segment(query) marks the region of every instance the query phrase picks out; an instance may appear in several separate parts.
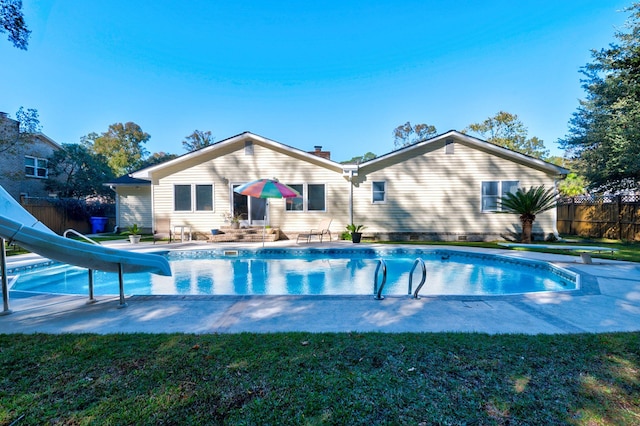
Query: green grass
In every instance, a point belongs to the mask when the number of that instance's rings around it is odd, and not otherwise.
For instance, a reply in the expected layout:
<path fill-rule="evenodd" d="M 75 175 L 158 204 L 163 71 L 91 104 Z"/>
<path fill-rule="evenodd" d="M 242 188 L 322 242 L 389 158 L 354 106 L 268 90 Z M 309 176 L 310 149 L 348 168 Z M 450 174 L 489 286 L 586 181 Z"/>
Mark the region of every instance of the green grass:
<path fill-rule="evenodd" d="M 594 246 L 615 248 L 619 250 L 613 253 L 606 252 L 600 253 L 590 253 L 592 257 L 597 258 L 636 262 L 640 262 L 640 243 L 620 242 L 601 242 L 599 243 L 590 241 L 586 243 L 575 243 L 582 245 L 590 245 Z M 555 254 L 566 254 L 576 256 L 576 252 L 570 250 L 554 249 L 540 249 L 536 248 L 526 249 L 517 248 L 517 250 L 526 250 L 543 252 Z"/>
<path fill-rule="evenodd" d="M 617 260 L 636 262 L 640 262 L 640 243 L 636 242 L 623 242 L 619 240 L 601 239 L 583 239 L 575 237 L 570 237 L 572 243 L 561 242 L 555 243 L 543 243 L 546 244 L 560 244 L 562 245 L 571 244 L 583 246 L 593 246 L 614 248 L 619 250 L 613 253 L 606 252 L 600 253 L 590 253 L 592 257 L 597 258 Z M 517 248 L 517 250 L 536 251 L 557 254 L 566 254 L 576 256 L 576 252 L 570 250 L 554 249 L 530 248 L 525 249 L 521 248 Z"/>
<path fill-rule="evenodd" d="M 640 262 L 640 243 L 636 242 L 623 242 L 618 240 L 600 239 L 583 239 L 576 237 L 570 237 L 572 243 L 561 242 L 553 243 L 545 242 L 540 244 L 548 245 L 551 244 L 571 244 L 585 246 L 589 246 L 609 247 L 618 249 L 618 251 L 612 254 L 607 252 L 599 253 L 591 253 L 591 257 L 598 258 L 636 262 Z M 422 241 L 400 242 L 379 242 L 385 244 L 401 244 L 424 245 L 464 246 L 508 250 L 530 251 L 577 256 L 576 251 L 568 250 L 530 247 L 532 248 L 508 248 L 501 246 L 496 242 L 430 242 Z"/>
<path fill-rule="evenodd" d="M 640 425 L 640 333 L 624 333 L 526 336 L 445 333 L 419 334 L 339 333 L 284 333 L 260 335 L 246 333 L 233 335 L 132 334 L 120 335 L 0 335 L 0 425 L 178 424 L 409 425 L 453 424 L 488 425 Z M 609 244 L 620 249 L 614 258 L 640 262 L 640 246 L 636 243 L 589 241 L 595 245 Z M 455 243 L 459 245 L 501 248 L 494 243 Z"/>
<path fill-rule="evenodd" d="M 174 424 L 316 425 L 321 424 L 374 425 L 466 424 L 479 425 L 640 425 L 640 333 L 629 333 L 525 336 L 442 333 L 432 334 L 284 333 L 278 334 L 194 335 L 159 334 L 99 335 L 0 335 L 0 425 L 34 425 L 134 424 L 139 425 Z"/>

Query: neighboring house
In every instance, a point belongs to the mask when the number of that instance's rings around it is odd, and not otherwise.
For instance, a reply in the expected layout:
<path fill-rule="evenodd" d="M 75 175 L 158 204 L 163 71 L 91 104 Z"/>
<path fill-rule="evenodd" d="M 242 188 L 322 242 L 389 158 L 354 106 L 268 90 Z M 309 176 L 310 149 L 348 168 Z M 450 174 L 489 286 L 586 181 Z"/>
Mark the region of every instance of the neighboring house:
<path fill-rule="evenodd" d="M 449 132 L 403 148 L 360 164 L 340 164 L 329 159 L 330 154 L 316 147 L 314 152 L 307 152 L 246 132 L 169 161 L 140 170 L 110 183 L 117 194 L 117 223 L 122 228 L 135 223 L 148 229 L 157 229 L 160 224 L 189 225 L 194 232 L 205 236 L 213 228 L 224 226 L 223 213 L 243 213 L 244 225 L 262 225 L 266 215 L 266 224 L 279 228 L 290 237 L 315 227 L 324 218 L 332 218 L 331 232 L 339 235 L 348 223 L 365 224 L 367 233 L 382 239 L 407 240 L 495 240 L 520 232 L 520 220 L 516 214 L 497 214 L 499 196 L 517 188 L 541 185 L 552 188 L 569 170 L 454 131 Z M 293 199 L 270 199 L 268 208 L 265 200 L 234 194 L 233 188 L 258 178 L 275 178 L 297 189 L 303 196 Z M 554 209 L 538 216 L 534 224 L 534 234 L 539 238 L 555 232 L 556 213 Z"/>
<path fill-rule="evenodd" d="M 48 175 L 48 158 L 57 150 L 62 149 L 60 145 L 42 133 L 33 134 L 26 137 L 19 134 L 19 122 L 9 118 L 6 113 L 0 113 L 0 183 L 17 201 L 22 197 L 46 197 L 50 194 L 44 189 L 44 183 Z"/>

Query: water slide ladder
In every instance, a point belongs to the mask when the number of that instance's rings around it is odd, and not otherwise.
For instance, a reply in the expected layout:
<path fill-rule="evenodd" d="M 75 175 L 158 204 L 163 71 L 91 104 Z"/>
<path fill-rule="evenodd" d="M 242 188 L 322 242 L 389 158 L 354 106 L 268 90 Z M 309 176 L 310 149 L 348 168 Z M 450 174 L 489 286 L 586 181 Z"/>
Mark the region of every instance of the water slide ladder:
<path fill-rule="evenodd" d="M 414 262 L 409 275 L 408 294 L 412 296 L 413 299 L 419 299 L 419 293 L 426 281 L 426 267 L 423 259 L 417 258 Z M 374 276 L 374 300 L 383 300 L 382 292 L 387 278 L 387 267 L 385 262 L 383 259 L 379 259 L 376 268 Z M 421 280 L 412 295 L 414 271 L 418 265 L 420 265 L 422 274 Z M 378 286 L 378 282 L 379 274 L 382 269 L 382 280 L 380 286 Z"/>

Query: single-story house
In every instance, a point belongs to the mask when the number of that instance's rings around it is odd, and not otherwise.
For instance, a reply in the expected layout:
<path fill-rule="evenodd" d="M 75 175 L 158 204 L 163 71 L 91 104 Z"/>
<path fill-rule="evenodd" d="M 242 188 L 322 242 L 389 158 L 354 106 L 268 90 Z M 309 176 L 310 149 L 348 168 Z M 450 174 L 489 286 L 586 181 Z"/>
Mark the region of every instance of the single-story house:
<path fill-rule="evenodd" d="M 568 173 L 566 169 L 455 131 L 448 132 L 399 149 L 360 164 L 341 164 L 330 159 L 330 154 L 318 147 L 308 152 L 247 132 L 229 138 L 171 160 L 135 172 L 109 183 L 117 195 L 117 224 L 121 229 L 134 223 L 149 230 L 158 230 L 161 224 L 188 225 L 193 233 L 203 238 L 212 229 L 224 227 L 224 213 L 242 214 L 244 226 L 267 224 L 280 229 L 289 238 L 314 228 L 325 218 L 332 218 L 331 230 L 335 239 L 351 223 L 367 225 L 365 232 L 380 239 L 415 240 L 499 240 L 521 231 L 520 219 L 515 214 L 498 214 L 498 198 L 509 191 L 541 185 L 552 187 Z M 297 189 L 302 194 L 300 198 L 266 200 L 243 196 L 232 191 L 235 187 L 259 178 L 274 178 Z M 534 224 L 534 237 L 540 239 L 556 230 L 556 209 L 538 215 Z"/>

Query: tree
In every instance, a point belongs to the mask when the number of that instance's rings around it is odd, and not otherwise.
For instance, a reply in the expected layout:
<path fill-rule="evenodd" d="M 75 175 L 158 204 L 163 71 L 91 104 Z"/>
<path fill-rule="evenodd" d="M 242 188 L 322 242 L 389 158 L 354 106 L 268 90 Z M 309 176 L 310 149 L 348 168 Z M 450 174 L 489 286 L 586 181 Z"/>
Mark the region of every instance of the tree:
<path fill-rule="evenodd" d="M 20 126 L 19 129 L 20 133 L 30 134 L 34 134 L 42 132 L 42 126 L 40 125 L 39 116 L 37 109 L 30 108 L 25 111 L 23 107 L 21 106 L 16 113 L 16 120 L 20 122 Z"/>
<path fill-rule="evenodd" d="M 22 12 L 22 0 L 0 0 L 0 33 L 8 32 L 8 40 L 12 42 L 15 47 L 23 50 L 27 50 L 29 36 L 31 31 L 27 29 L 27 27 Z"/>
<path fill-rule="evenodd" d="M 435 126 L 424 124 L 411 125 L 409 121 L 402 125 L 396 127 L 393 132 L 394 138 L 394 147 L 399 148 L 413 144 L 438 134 Z"/>
<path fill-rule="evenodd" d="M 572 171 L 565 178 L 558 182 L 557 187 L 561 196 L 566 197 L 573 197 L 587 193 L 587 182 L 585 177 L 577 173 Z M 576 170 L 576 161 L 565 157 L 551 156 L 546 159 L 547 162 L 572 170 Z"/>
<path fill-rule="evenodd" d="M 536 137 L 528 138 L 528 130 L 520 120 L 517 115 L 502 111 L 499 111 L 495 116 L 488 118 L 482 122 L 471 124 L 464 129 L 463 134 L 470 131 L 477 134 L 487 141 L 499 146 L 537 158 L 545 159 L 550 153 L 545 147 L 543 141 Z"/>
<path fill-rule="evenodd" d="M 195 130 L 192 134 L 186 137 L 182 144 L 184 149 L 188 152 L 194 151 L 205 147 L 213 144 L 215 138 L 213 138 L 210 131 L 203 131 Z"/>
<path fill-rule="evenodd" d="M 144 168 L 152 166 L 158 164 L 177 158 L 177 155 L 163 152 L 156 152 L 151 155 L 144 160 L 139 166 L 139 168 Z"/>
<path fill-rule="evenodd" d="M 45 187 L 48 191 L 57 193 L 62 198 L 73 198 L 82 199 L 99 195 L 109 198 L 113 198 L 112 191 L 102 184 L 114 178 L 113 173 L 109 166 L 105 157 L 94 153 L 86 146 L 78 144 L 62 144 L 63 149 L 55 151 L 48 163 L 48 177 L 45 183 Z"/>
<path fill-rule="evenodd" d="M 561 195 L 567 197 L 572 197 L 582 195 L 586 193 L 586 188 L 587 184 L 584 178 L 576 173 L 572 172 L 566 176 L 566 178 L 558 182 L 558 189 Z"/>
<path fill-rule="evenodd" d="M 94 132 L 82 138 L 82 143 L 89 146 L 94 153 L 103 155 L 107 160 L 109 166 L 115 175 L 119 176 L 137 169 L 141 165 L 148 154 L 143 145 L 150 139 L 150 135 L 142 131 L 138 124 L 131 122 L 124 123 L 117 123 L 110 125 L 108 130 L 99 136 Z"/>
<path fill-rule="evenodd" d="M 349 160 L 343 161 L 342 160 L 341 164 L 351 164 L 355 163 L 359 164 L 376 158 L 376 154 L 375 154 L 371 152 L 368 152 L 361 156 L 356 156 Z"/>
<path fill-rule="evenodd" d="M 632 188 L 637 190 L 640 186 L 640 3 L 635 3 L 625 11 L 632 13 L 626 24 L 627 32 L 618 31 L 614 35 L 618 42 L 610 44 L 608 49 L 592 50 L 593 62 L 583 67 L 580 71 L 585 77 L 582 81 L 582 86 L 586 92 L 586 98 L 579 101 L 579 106 L 569 122 L 569 133 L 560 142 L 561 146 L 571 152 L 574 158 L 578 160 L 579 170 L 588 180 L 590 189 L 596 191 L 617 191 Z"/>
<path fill-rule="evenodd" d="M 520 214 L 520 218 L 522 225 L 522 242 L 527 244 L 531 242 L 532 226 L 537 215 L 548 210 L 555 208 L 557 204 L 555 190 L 554 188 L 545 189 L 544 185 L 536 187 L 531 187 L 525 191 L 519 187 L 515 193 L 509 192 L 505 196 L 498 198 L 502 213 L 511 213 Z"/>

